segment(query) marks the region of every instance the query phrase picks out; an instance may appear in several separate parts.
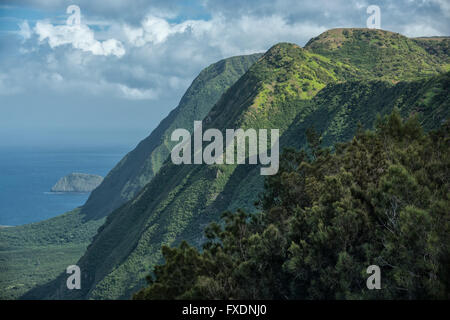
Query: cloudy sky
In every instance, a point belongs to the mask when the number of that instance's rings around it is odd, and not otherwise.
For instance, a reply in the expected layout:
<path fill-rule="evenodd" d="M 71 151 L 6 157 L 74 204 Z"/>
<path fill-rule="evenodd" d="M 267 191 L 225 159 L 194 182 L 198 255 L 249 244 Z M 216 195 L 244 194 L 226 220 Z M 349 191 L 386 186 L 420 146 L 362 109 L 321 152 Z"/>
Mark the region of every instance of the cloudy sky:
<path fill-rule="evenodd" d="M 374 4 L 381 8 L 381 28 L 412 36 L 450 35 L 450 0 L 404 0 L 400 1 L 328 0 L 297 1 L 291 0 L 226 1 L 122 0 L 95 1 L 91 0 L 0 0 L 0 146 L 11 145 L 134 145 L 148 134 L 177 103 L 196 75 L 205 67 L 225 57 L 264 51 L 277 42 L 287 41 L 303 45 L 311 38 L 330 28 L 341 27 L 365 27 L 368 16 L 366 12 L 368 6 Z M 80 24 L 66 12 L 69 5 L 77 5 L 81 11 Z"/>

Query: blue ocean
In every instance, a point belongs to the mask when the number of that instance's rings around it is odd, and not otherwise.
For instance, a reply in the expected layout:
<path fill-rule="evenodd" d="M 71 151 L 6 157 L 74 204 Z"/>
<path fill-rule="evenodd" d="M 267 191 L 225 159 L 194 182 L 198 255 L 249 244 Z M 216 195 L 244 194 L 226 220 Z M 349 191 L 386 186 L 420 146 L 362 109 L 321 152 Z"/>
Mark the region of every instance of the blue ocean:
<path fill-rule="evenodd" d="M 73 172 L 96 174 L 104 177 L 120 160 L 131 148 L 122 146 L 120 147 L 107 147 L 63 148 L 35 147 L 31 148 L 21 147 L 8 147 L 0 148 L 0 225 L 15 226 L 44 220 L 66 212 L 84 204 L 88 197 L 89 193 L 51 193 L 49 189 L 62 177 Z"/>

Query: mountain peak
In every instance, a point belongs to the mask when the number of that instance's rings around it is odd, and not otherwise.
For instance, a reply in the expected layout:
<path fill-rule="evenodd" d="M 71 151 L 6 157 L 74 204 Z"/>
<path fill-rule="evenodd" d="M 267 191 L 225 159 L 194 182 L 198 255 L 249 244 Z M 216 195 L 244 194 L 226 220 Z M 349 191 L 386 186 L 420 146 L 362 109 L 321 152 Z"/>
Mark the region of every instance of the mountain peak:
<path fill-rule="evenodd" d="M 398 33 L 378 29 L 358 28 L 340 28 L 329 30 L 312 39 L 303 47 L 308 51 L 345 63 L 352 65 L 360 69 L 361 77 L 370 79 L 378 78 L 395 81 L 406 80 L 411 80 L 421 77 L 434 75 L 445 72 L 446 59 L 445 55 L 432 54 L 431 50 L 427 50 L 425 45 L 416 40 L 408 38 Z"/>
<path fill-rule="evenodd" d="M 280 60 L 287 56 L 302 56 L 304 51 L 305 50 L 298 45 L 293 43 L 283 42 L 281 42 L 274 45 L 265 53 L 261 59 L 262 60 L 272 61 L 276 60 Z"/>
<path fill-rule="evenodd" d="M 285 49 L 300 49 L 302 48 L 298 45 L 294 43 L 286 42 L 279 42 L 271 47 L 266 53 L 267 54 L 271 52 L 276 52 Z"/>
<path fill-rule="evenodd" d="M 360 41 L 377 42 L 377 45 L 382 46 L 388 46 L 392 43 L 391 40 L 396 39 L 406 39 L 408 38 L 398 33 L 380 29 L 358 28 L 334 28 L 336 29 L 331 29 L 324 32 L 318 36 L 311 39 L 305 46 L 305 48 L 312 49 L 319 47 L 326 47 L 326 49 L 331 50 L 339 49 L 346 42 L 353 40 Z"/>

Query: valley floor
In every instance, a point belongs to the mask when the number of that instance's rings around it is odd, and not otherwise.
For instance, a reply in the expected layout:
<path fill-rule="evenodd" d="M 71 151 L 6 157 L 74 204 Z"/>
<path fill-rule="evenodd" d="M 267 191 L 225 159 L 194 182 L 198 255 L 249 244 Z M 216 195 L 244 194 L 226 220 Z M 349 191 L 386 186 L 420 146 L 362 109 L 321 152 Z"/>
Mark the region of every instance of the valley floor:
<path fill-rule="evenodd" d="M 93 220 L 85 220 L 79 209 L 75 210 L 45 221 L 21 226 L 4 228 L 0 228 L 0 299 L 17 299 L 34 287 L 44 284 L 54 279 L 60 274 L 66 270 L 67 266 L 75 264 L 84 253 L 91 240 L 98 228 L 103 223 L 105 219 Z"/>
<path fill-rule="evenodd" d="M 26 247 L 22 249 L 2 249 L 0 252 L 1 277 L 0 275 L 0 299 L 17 299 L 29 290 L 36 286 L 44 284 L 54 279 L 70 265 L 75 264 L 85 251 L 88 243 L 80 244 L 54 245 L 38 247 Z"/>

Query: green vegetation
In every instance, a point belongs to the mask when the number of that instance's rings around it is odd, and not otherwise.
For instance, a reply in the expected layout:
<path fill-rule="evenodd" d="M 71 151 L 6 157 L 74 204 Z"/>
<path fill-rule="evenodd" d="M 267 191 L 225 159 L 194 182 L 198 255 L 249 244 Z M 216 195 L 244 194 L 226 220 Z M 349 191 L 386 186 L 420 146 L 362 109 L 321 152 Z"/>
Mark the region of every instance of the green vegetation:
<path fill-rule="evenodd" d="M 396 107 L 403 116 L 415 114 L 426 130 L 438 128 L 448 117 L 450 111 L 448 93 L 449 74 L 444 72 L 445 61 L 403 36 L 375 30 L 364 30 L 363 34 L 350 28 L 344 44 L 327 47 L 320 43 L 332 42 L 333 32 L 328 32 L 311 41 L 305 49 L 293 44 L 281 43 L 271 48 L 221 96 L 203 119 L 204 130 L 211 127 L 223 130 L 227 128 L 280 128 L 282 147 L 306 148 L 306 131 L 312 125 L 322 133 L 324 146 L 328 146 L 351 139 L 359 127 L 372 129 L 377 115 L 387 115 Z M 183 239 L 199 249 L 208 238 L 202 236 L 204 228 L 211 222 L 218 220 L 222 212 L 241 209 L 251 213 L 256 211 L 254 203 L 265 185 L 257 165 L 195 165 L 177 166 L 168 161 L 163 162 L 157 173 L 145 176 L 141 161 L 131 161 L 131 153 L 110 173 L 111 177 L 120 171 L 120 179 L 110 179 L 112 187 L 116 182 L 119 188 L 111 193 L 105 192 L 102 198 L 111 202 L 122 188 L 135 178 L 147 184 L 131 199 L 109 215 L 78 264 L 84 273 L 82 290 L 67 291 L 65 287 L 65 274 L 46 284 L 29 291 L 23 298 L 82 299 L 128 298 L 145 285 L 145 278 L 153 267 L 162 261 L 161 245 L 177 246 Z M 381 37 L 381 41 L 389 41 L 389 47 L 370 44 L 374 37 Z M 193 122 L 189 112 L 184 123 L 186 128 L 191 128 Z M 98 208 L 90 207 L 92 215 L 101 212 L 103 206 Z M 137 150 L 153 150 L 153 147 L 138 147 Z M 143 152 L 140 157 L 149 159 L 149 153 Z M 122 164 L 130 161 L 126 171 Z M 403 58 L 410 62 L 402 66 Z"/>
<path fill-rule="evenodd" d="M 359 68 L 361 78 L 384 79 L 389 79 L 395 81 L 413 79 L 427 76 L 446 71 L 444 67 L 445 63 L 448 63 L 448 52 L 441 54 L 428 53 L 422 42 L 410 39 L 397 33 L 382 30 L 366 29 L 341 29 L 330 30 L 309 41 L 305 48 L 311 51 L 333 59 L 353 65 Z M 442 46 L 448 48 L 449 43 L 442 43 Z M 441 53 L 444 49 L 442 48 L 437 50 Z"/>
<path fill-rule="evenodd" d="M 449 50 L 450 44 L 450 37 L 422 37 L 420 38 L 415 38 L 413 39 L 418 45 L 422 47 L 430 54 L 436 56 L 447 64 L 450 64 L 450 54 Z"/>
<path fill-rule="evenodd" d="M 54 279 L 70 265 L 75 264 L 85 251 L 92 238 L 105 219 L 85 221 L 79 209 L 75 210 L 45 221 L 21 226 L 2 228 L 0 230 L 0 299 L 13 299 L 19 297 L 32 288 Z"/>
<path fill-rule="evenodd" d="M 284 146 L 302 148 L 306 141 L 305 131 L 312 126 L 322 133 L 324 145 L 331 146 L 338 141 L 346 141 L 352 138 L 360 124 L 365 128 L 371 128 L 378 114 L 385 115 L 390 113 L 394 108 L 398 108 L 403 116 L 407 117 L 412 114 L 416 114 L 421 124 L 427 131 L 439 126 L 449 117 L 450 107 L 450 98 L 447 89 L 450 85 L 450 72 L 441 75 L 420 80 L 410 81 L 404 81 L 393 84 L 389 81 L 376 80 L 356 81 L 351 81 L 330 85 L 319 92 L 309 104 L 310 113 L 306 116 L 299 115 L 293 122 L 289 129 L 281 139 Z"/>
<path fill-rule="evenodd" d="M 262 213 L 250 214 L 240 211 L 223 213 L 221 224 L 213 223 L 207 227 L 205 234 L 208 240 L 200 251 L 184 242 L 177 248 L 162 247 L 165 263 L 154 268 L 154 275 L 147 278 L 149 286 L 135 294 L 136 299 L 450 299 L 450 275 L 448 267 L 450 260 L 450 200 L 449 196 L 450 140 L 450 121 L 446 122 L 440 131 L 424 134 L 415 116 L 403 123 L 398 111 L 378 122 L 375 131 L 361 131 L 349 142 L 337 145 L 334 153 L 319 146 L 320 137 L 310 130 L 308 152 L 289 150 L 284 153 L 280 172 L 266 181 L 265 190 L 259 202 Z M 371 264 L 379 265 L 382 271 L 382 290 L 367 290 L 365 283 L 367 278 L 366 269 Z"/>

